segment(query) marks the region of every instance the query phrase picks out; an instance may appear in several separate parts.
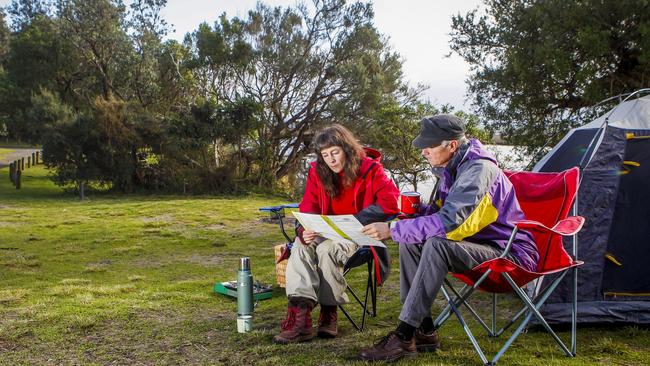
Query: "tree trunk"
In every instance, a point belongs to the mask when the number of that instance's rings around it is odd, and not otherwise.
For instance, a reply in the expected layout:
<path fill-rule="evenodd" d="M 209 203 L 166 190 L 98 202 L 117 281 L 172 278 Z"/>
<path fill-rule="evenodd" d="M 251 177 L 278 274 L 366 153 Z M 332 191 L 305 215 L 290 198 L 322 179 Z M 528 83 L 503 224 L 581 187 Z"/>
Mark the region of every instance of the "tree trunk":
<path fill-rule="evenodd" d="M 220 160 L 221 162 L 219 151 L 219 139 L 215 139 L 213 143 L 214 153 L 214 158 L 215 166 L 218 167 L 220 166 Z"/>
<path fill-rule="evenodd" d="M 85 198 L 85 183 L 86 182 L 82 181 L 79 184 L 80 201 L 81 200 L 83 201 Z"/>

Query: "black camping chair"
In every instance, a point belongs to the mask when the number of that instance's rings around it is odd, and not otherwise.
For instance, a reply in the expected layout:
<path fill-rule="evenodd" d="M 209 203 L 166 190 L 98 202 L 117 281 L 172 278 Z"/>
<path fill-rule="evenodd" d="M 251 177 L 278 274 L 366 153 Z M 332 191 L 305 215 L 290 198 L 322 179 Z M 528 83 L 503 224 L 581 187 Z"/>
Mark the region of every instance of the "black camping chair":
<path fill-rule="evenodd" d="M 364 329 L 367 317 L 376 317 L 377 312 L 376 308 L 377 298 L 378 280 L 376 266 L 381 264 L 376 262 L 375 256 L 371 248 L 366 246 L 362 246 L 350 257 L 344 266 L 344 277 L 354 268 L 363 266 L 365 263 L 367 266 L 367 279 L 366 283 L 365 294 L 362 300 L 348 283 L 347 290 L 361 307 L 362 311 L 360 326 L 353 318 L 347 310 L 341 304 L 339 307 L 343 313 L 353 326 L 359 331 L 363 331 Z M 271 219 L 277 219 L 279 224 L 280 229 L 287 242 L 285 250 L 290 249 L 295 240 L 295 235 L 292 239 L 287 232 L 283 219 L 285 216 L 285 209 L 297 209 L 299 204 L 294 203 L 276 206 L 263 207 L 258 210 L 269 213 Z"/>

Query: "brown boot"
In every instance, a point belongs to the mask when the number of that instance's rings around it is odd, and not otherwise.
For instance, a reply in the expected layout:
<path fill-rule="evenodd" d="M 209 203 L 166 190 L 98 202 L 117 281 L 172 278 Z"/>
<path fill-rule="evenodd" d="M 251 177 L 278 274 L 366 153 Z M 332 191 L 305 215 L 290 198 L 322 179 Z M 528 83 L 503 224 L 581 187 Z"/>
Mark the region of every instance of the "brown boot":
<path fill-rule="evenodd" d="M 315 334 L 312 326 L 311 311 L 313 307 L 311 300 L 305 299 L 307 301 L 290 301 L 287 312 L 287 316 L 281 325 L 281 332 L 273 338 L 275 343 L 284 344 L 302 342 L 308 341 L 314 338 Z"/>
<path fill-rule="evenodd" d="M 415 332 L 414 336 L 416 347 L 418 352 L 433 352 L 440 348 L 441 342 L 438 332 L 434 330 L 429 333 L 425 333 L 421 328 L 417 328 Z"/>
<path fill-rule="evenodd" d="M 398 336 L 396 332 L 392 331 L 385 337 L 373 346 L 368 348 L 362 349 L 359 356 L 362 360 L 371 361 L 383 361 L 392 362 L 402 358 L 403 357 L 413 357 L 417 355 L 414 336 L 410 341 L 404 341 Z"/>
<path fill-rule="evenodd" d="M 317 336 L 323 338 L 335 338 L 337 335 L 337 305 L 321 305 L 321 310 L 319 318 L 318 325 Z"/>

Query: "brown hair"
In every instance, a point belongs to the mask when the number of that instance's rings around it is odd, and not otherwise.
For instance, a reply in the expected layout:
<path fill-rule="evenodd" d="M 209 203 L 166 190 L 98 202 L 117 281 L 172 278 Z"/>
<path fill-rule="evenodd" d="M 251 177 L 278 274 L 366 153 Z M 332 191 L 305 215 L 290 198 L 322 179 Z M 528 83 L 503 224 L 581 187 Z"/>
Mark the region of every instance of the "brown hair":
<path fill-rule="evenodd" d="M 351 132 L 340 124 L 334 124 L 323 129 L 315 135 L 312 144 L 315 153 L 317 157 L 316 171 L 325 190 L 330 197 L 336 197 L 340 192 L 339 175 L 330 169 L 321 154 L 321 150 L 335 146 L 341 147 L 345 156 L 345 163 L 343 169 L 343 179 L 342 184 L 345 188 L 351 186 L 358 177 L 362 158 L 366 156 L 363 148 Z"/>

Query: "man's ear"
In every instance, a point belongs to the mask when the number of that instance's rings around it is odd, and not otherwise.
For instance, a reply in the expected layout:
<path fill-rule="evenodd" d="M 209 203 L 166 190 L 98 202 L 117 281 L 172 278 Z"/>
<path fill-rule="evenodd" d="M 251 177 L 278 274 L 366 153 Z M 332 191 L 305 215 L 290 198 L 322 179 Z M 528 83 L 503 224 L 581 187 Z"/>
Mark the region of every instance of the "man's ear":
<path fill-rule="evenodd" d="M 449 145 L 448 145 L 452 153 L 456 152 L 456 151 L 458 148 L 459 143 L 458 140 L 451 140 Z"/>

